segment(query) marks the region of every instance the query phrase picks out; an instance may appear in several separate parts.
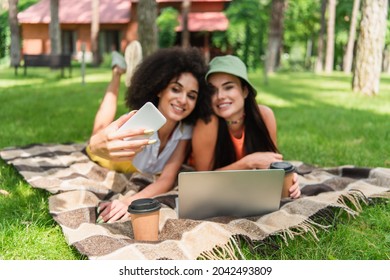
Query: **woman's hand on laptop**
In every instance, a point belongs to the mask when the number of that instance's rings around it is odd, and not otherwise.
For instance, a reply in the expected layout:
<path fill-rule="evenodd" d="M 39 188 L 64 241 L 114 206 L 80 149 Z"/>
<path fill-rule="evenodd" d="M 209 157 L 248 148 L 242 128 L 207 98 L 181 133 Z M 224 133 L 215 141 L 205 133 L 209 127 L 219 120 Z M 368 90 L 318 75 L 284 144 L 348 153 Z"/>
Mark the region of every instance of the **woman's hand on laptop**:
<path fill-rule="evenodd" d="M 298 180 L 298 174 L 296 173 L 294 173 L 293 181 L 293 185 L 292 185 L 289 190 L 290 193 L 290 197 L 294 199 L 297 198 L 299 198 L 301 194 L 301 191 L 299 187 Z"/>

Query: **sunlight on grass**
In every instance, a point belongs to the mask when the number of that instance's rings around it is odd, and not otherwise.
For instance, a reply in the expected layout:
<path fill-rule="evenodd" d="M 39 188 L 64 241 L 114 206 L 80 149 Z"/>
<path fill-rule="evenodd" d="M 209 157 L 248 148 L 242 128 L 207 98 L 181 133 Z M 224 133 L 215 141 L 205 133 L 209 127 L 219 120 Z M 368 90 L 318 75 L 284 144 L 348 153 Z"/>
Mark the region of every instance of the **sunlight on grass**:
<path fill-rule="evenodd" d="M 278 146 L 286 160 L 296 160 L 324 167 L 332 167 L 342 165 L 351 165 L 365 167 L 390 167 L 389 145 L 390 141 L 390 75 L 382 77 L 379 96 L 369 97 L 352 92 L 350 85 L 352 76 L 337 72 L 331 75 L 316 75 L 312 73 L 278 73 L 269 77 L 269 83 L 264 85 L 262 73 L 250 73 L 250 80 L 258 90 L 257 101 L 270 106 L 274 110 L 278 127 Z M 12 69 L 0 69 L 0 120 L 0 148 L 40 143 L 86 142 L 89 138 L 95 114 L 111 76 L 110 69 L 87 68 L 86 84 L 81 84 L 80 69 L 73 68 L 72 77 L 60 78 L 60 71 L 51 71 L 47 69 L 30 69 L 26 75 L 15 76 Z M 44 191 L 31 188 L 13 167 L 7 165 L 0 159 L 0 188 L 10 193 L 6 196 L 0 196 L 0 259 L 84 259 L 72 246 L 67 245 L 60 228 L 53 219 L 48 210 L 48 198 L 50 194 Z M 290 240 L 288 246 L 279 239 L 280 249 L 268 250 L 268 255 L 254 254 L 247 250 L 248 258 L 253 259 L 390 259 L 390 249 L 390 205 L 382 203 L 377 205 L 366 207 L 362 214 L 354 219 L 344 219 L 328 231 L 318 231 L 319 241 L 308 235 Z M 124 83 L 120 91 L 117 116 L 127 111 L 124 104 Z"/>
<path fill-rule="evenodd" d="M 84 79 L 85 84 L 93 82 L 100 82 L 104 81 L 108 82 L 110 79 L 111 75 L 109 71 L 102 73 L 87 73 L 85 76 L 85 81 Z M 82 80 L 81 76 L 76 76 L 78 77 L 74 77 L 66 79 L 61 80 L 57 85 L 58 86 L 62 86 L 73 85 L 79 83 L 81 86 L 82 84 Z"/>
<path fill-rule="evenodd" d="M 352 76 L 336 72 L 330 75 L 316 75 L 313 73 L 284 73 L 270 76 L 268 85 L 265 85 L 260 72 L 257 72 L 248 74 L 251 80 L 258 89 L 257 100 L 261 103 L 274 107 L 287 107 L 316 106 L 323 104 L 335 106 L 347 109 L 360 109 L 369 112 L 373 112 L 385 115 L 390 113 L 390 106 L 384 106 L 385 102 L 389 102 L 390 94 L 390 82 L 386 75 L 383 76 L 379 94 L 372 97 L 353 92 L 351 86 Z"/>
<path fill-rule="evenodd" d="M 18 80 L 0 79 L 0 88 L 6 88 L 16 86 L 21 86 L 28 85 L 39 84 L 44 83 L 44 79 L 36 78 L 36 79 Z"/>
<path fill-rule="evenodd" d="M 55 86 L 66 86 L 73 85 L 77 84 L 82 85 L 82 79 L 81 74 L 77 69 L 73 69 L 71 77 L 68 77 L 68 71 L 65 71 L 65 78 L 60 78 L 58 71 L 50 72 L 49 71 L 49 75 L 45 75 L 44 69 L 34 69 L 34 73 L 29 73 L 25 76 L 19 73 L 19 75 L 13 77 L 10 73 L 7 78 L 0 78 L 0 88 L 7 88 L 16 86 L 39 85 L 47 85 L 48 81 L 50 83 L 55 82 Z M 84 85 L 88 83 L 101 82 L 108 82 L 111 76 L 110 69 L 98 69 L 98 73 L 94 70 L 87 69 L 85 76 Z"/>
<path fill-rule="evenodd" d="M 258 92 L 258 94 L 256 97 L 257 102 L 261 104 L 266 104 L 272 107 L 274 106 L 279 107 L 290 107 L 294 106 L 294 103 L 287 100 L 271 94 L 263 92 Z"/>
<path fill-rule="evenodd" d="M 7 224 L 7 229 L 3 231 L 2 238 L 0 238 L 1 249 L 0 250 L 0 258 L 18 260 L 61 260 L 74 259 L 74 254 L 62 237 L 61 229 L 58 225 L 44 224 L 37 222 L 22 222 L 18 224 L 16 221 L 11 224 Z"/>

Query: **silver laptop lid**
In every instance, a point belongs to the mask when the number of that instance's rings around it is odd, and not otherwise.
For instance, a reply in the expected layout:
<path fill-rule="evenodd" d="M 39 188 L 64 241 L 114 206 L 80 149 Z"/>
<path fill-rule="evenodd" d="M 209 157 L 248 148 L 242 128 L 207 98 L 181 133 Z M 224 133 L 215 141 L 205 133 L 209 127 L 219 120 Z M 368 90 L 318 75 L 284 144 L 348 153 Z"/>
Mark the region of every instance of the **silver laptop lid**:
<path fill-rule="evenodd" d="M 179 193 L 178 200 L 178 218 L 199 219 L 203 219 L 220 216 L 224 216 L 245 217 L 265 214 L 279 209 L 284 176 L 284 170 L 276 169 L 268 170 L 241 170 L 219 171 L 183 172 L 179 173 L 178 180 Z"/>

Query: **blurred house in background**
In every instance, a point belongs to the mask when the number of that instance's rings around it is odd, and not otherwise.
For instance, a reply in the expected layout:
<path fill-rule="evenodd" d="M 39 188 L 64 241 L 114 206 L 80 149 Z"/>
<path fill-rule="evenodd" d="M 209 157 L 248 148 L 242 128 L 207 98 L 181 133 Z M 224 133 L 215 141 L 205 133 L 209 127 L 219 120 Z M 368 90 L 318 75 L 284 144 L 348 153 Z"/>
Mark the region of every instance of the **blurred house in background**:
<path fill-rule="evenodd" d="M 123 51 L 128 43 L 137 38 L 137 7 L 139 0 L 100 0 L 99 51 L 100 55 L 116 50 Z M 61 34 L 62 53 L 72 55 L 75 59 L 80 60 L 83 46 L 85 47 L 86 61 L 91 60 L 91 0 L 59 0 L 59 15 Z M 188 21 L 188 26 L 191 36 L 191 45 L 208 49 L 212 32 L 219 31 L 225 31 L 228 27 L 228 20 L 223 12 L 230 0 L 192 0 Z M 22 48 L 22 54 L 50 54 L 49 24 L 50 20 L 50 0 L 42 0 L 17 15 L 21 26 Z M 172 7 L 178 10 L 180 26 L 176 27 L 177 37 L 180 38 L 182 29 L 181 9 L 183 0 L 157 0 L 159 13 L 164 7 Z"/>

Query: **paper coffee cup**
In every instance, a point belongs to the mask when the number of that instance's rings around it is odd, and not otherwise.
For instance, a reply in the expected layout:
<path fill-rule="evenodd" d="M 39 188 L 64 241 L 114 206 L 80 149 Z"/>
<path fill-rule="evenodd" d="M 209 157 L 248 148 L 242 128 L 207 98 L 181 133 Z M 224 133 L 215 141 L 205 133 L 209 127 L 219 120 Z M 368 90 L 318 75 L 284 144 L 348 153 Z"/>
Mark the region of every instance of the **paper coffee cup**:
<path fill-rule="evenodd" d="M 134 200 L 128 208 L 128 212 L 130 213 L 131 221 L 135 240 L 144 241 L 158 241 L 159 219 L 159 212 L 161 205 L 157 200 L 148 198 L 142 199 Z"/>
<path fill-rule="evenodd" d="M 283 169 L 285 172 L 284 182 L 282 191 L 281 198 L 286 198 L 290 196 L 289 189 L 293 184 L 293 176 L 295 169 L 295 168 L 291 163 L 287 162 L 274 162 L 270 165 L 270 169 Z"/>

